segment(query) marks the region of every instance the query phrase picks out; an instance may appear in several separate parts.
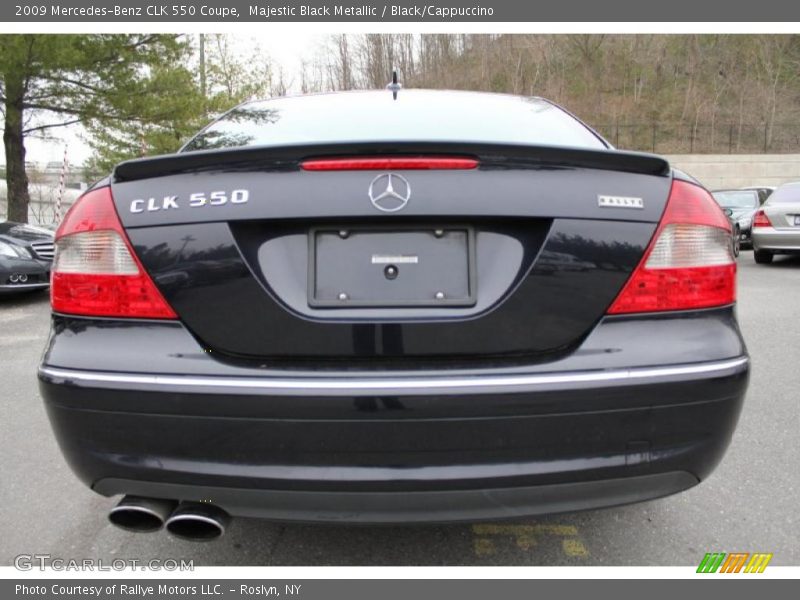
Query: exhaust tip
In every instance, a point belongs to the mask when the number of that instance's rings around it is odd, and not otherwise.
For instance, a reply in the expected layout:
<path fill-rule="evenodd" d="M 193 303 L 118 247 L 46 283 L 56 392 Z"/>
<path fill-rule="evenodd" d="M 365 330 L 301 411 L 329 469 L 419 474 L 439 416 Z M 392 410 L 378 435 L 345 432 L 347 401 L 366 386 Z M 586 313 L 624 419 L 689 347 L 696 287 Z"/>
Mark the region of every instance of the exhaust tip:
<path fill-rule="evenodd" d="M 142 533 L 156 531 L 162 528 L 167 518 L 176 506 L 176 502 L 167 500 L 143 498 L 134 496 L 125 496 L 109 513 L 108 518 L 112 524 L 124 530 Z"/>
<path fill-rule="evenodd" d="M 215 506 L 201 503 L 186 502 L 181 503 L 178 507 L 166 521 L 166 529 L 172 535 L 181 539 L 193 541 L 212 541 L 221 537 L 225 532 L 230 519 L 229 515 L 221 509 Z"/>

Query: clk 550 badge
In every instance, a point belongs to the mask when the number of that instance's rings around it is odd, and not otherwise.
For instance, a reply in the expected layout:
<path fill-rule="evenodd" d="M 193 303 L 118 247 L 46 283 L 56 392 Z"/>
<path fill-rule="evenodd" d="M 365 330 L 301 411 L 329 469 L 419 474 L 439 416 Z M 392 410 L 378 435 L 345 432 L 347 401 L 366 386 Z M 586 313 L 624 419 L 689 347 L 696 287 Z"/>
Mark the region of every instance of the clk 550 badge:
<path fill-rule="evenodd" d="M 227 204 L 245 204 L 249 198 L 249 190 L 243 189 L 237 189 L 229 192 L 224 190 L 208 192 L 197 192 L 189 194 L 188 206 L 192 208 L 207 206 L 221 206 Z M 181 208 L 178 202 L 179 196 L 169 195 L 159 199 L 152 197 L 146 199 L 142 198 L 130 201 L 130 213 L 138 213 L 159 211 Z"/>
<path fill-rule="evenodd" d="M 644 209 L 643 198 L 635 197 L 611 196 L 606 195 L 598 195 L 598 204 L 600 207 L 611 208 L 619 208 Z"/>
<path fill-rule="evenodd" d="M 161 200 L 151 197 L 147 199 L 136 199 L 131 202 L 130 207 L 130 213 L 136 213 L 149 212 L 179 208 L 177 201 L 177 196 L 164 196 Z"/>

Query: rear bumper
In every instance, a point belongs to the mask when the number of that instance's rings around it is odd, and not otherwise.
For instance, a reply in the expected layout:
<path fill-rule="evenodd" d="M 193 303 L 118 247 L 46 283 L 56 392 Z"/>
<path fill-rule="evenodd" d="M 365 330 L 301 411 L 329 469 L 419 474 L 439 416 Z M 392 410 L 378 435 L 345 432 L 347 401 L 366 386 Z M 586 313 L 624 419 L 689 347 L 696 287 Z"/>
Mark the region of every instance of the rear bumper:
<path fill-rule="evenodd" d="M 49 287 L 49 274 L 50 264 L 49 262 L 32 259 L 9 259 L 5 258 L 0 265 L 0 294 L 13 293 L 36 290 L 45 289 Z M 23 283 L 11 283 L 10 277 L 14 275 L 24 275 L 27 280 Z"/>
<path fill-rule="evenodd" d="M 752 235 L 754 248 L 757 250 L 767 250 L 777 252 L 800 252 L 800 228 L 797 230 L 783 230 L 771 228 L 755 228 Z"/>
<path fill-rule="evenodd" d="M 680 492 L 698 484 L 696 477 L 687 472 L 669 472 L 603 480 L 502 488 L 398 492 L 353 492 L 301 491 L 197 486 L 113 479 L 101 479 L 94 489 L 108 496 L 122 491 L 146 497 L 177 498 L 207 498 L 233 515 L 291 522 L 370 523 L 398 524 L 493 520 L 614 506 L 649 500 Z"/>
<path fill-rule="evenodd" d="M 10 294 L 47 289 L 49 287 L 49 283 L 34 283 L 30 284 L 26 283 L 24 284 L 0 284 L 0 294 Z"/>
<path fill-rule="evenodd" d="M 113 322 L 72 324 L 58 321 L 40 372 L 40 388 L 62 451 L 76 474 L 97 492 L 209 501 L 235 515 L 285 520 L 375 523 L 492 519 L 601 507 L 655 498 L 686 489 L 709 475 L 724 454 L 736 424 L 747 384 L 749 363 L 730 311 L 703 311 L 693 319 L 671 319 L 659 335 L 658 319 L 614 319 L 599 327 L 571 358 L 535 366 L 432 373 L 261 373 L 219 364 L 200 353 L 169 363 L 176 349 L 158 337 L 173 326 L 155 324 L 136 335 L 128 329 L 124 344 L 151 348 L 154 358 L 174 371 L 158 373 L 155 364 L 145 372 L 79 368 L 75 361 L 93 359 L 97 366 L 111 366 L 122 357 L 91 341 L 121 333 Z M 642 347 L 653 347 L 652 336 L 661 338 L 661 358 L 684 358 L 655 366 L 652 357 L 633 347 L 649 335 Z M 669 342 L 687 320 L 693 333 L 680 348 Z M 631 350 L 650 365 L 632 363 Z M 77 353 L 75 344 L 83 335 L 84 353 Z M 626 338 L 628 349 L 610 350 Z M 592 367 L 599 358 L 607 369 Z"/>

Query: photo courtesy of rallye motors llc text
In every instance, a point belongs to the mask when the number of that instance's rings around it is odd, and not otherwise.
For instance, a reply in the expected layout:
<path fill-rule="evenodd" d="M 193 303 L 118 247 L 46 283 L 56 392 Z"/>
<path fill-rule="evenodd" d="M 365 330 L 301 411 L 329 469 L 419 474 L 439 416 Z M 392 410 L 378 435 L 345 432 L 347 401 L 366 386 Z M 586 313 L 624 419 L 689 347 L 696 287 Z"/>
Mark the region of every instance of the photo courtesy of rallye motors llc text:
<path fill-rule="evenodd" d="M 160 584 L 154 585 L 111 583 L 103 584 L 83 585 L 64 583 L 53 583 L 33 585 L 19 583 L 15 585 L 15 596 L 20 597 L 64 596 L 73 599 L 88 597 L 101 598 L 117 594 L 128 597 L 148 598 L 156 595 L 201 596 L 220 596 L 228 592 L 235 593 L 242 597 L 253 596 L 269 597 L 286 596 L 300 596 L 303 584 L 282 584 L 281 586 L 265 584 L 250 585 L 227 582 L 223 584 Z"/>

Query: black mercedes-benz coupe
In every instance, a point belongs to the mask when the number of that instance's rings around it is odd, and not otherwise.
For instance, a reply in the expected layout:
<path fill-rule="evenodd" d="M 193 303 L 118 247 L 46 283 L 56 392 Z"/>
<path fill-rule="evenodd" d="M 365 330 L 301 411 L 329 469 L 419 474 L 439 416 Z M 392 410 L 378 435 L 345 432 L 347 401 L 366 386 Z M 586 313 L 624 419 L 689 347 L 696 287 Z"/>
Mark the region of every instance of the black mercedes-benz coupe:
<path fill-rule="evenodd" d="M 0 295 L 47 289 L 49 285 L 49 274 L 54 252 L 53 232 L 40 227 L 9 221 L 0 222 Z"/>
<path fill-rule="evenodd" d="M 62 451 L 75 473 L 98 494 L 126 496 L 110 513 L 112 523 L 135 530 L 166 528 L 176 535 L 204 540 L 221 535 L 230 516 L 317 522 L 399 523 L 494 519 L 609 506 L 652 499 L 688 489 L 709 476 L 730 443 L 747 387 L 749 360 L 735 317 L 736 279 L 730 224 L 710 193 L 658 156 L 618 151 L 565 110 L 543 99 L 479 93 L 397 90 L 313 95 L 246 103 L 209 125 L 175 154 L 124 162 L 76 202 L 58 231 L 52 282 L 53 330 L 39 370 L 41 392 Z"/>

